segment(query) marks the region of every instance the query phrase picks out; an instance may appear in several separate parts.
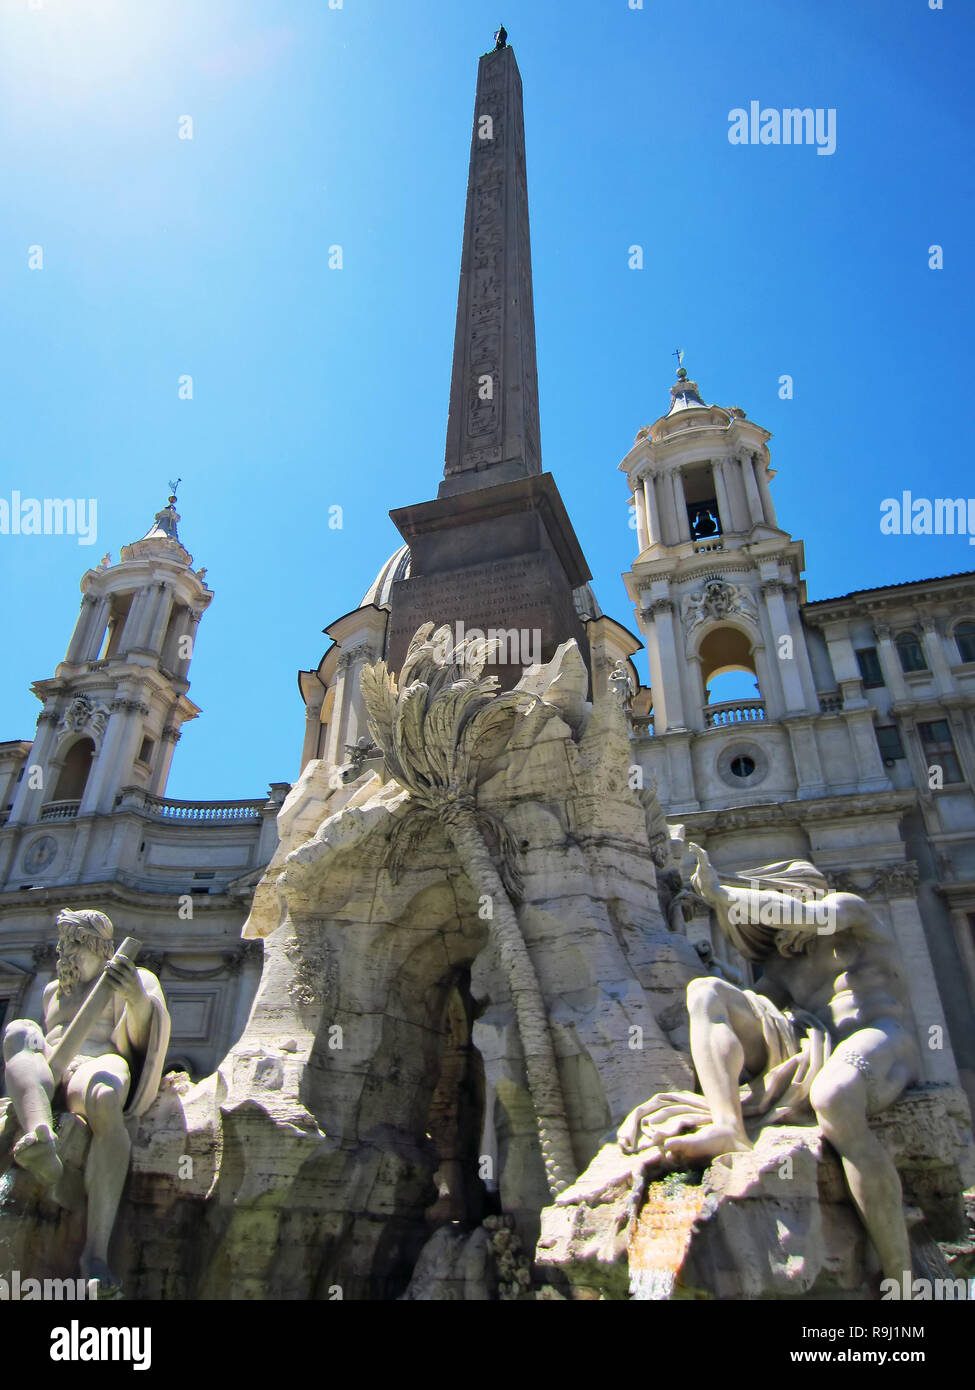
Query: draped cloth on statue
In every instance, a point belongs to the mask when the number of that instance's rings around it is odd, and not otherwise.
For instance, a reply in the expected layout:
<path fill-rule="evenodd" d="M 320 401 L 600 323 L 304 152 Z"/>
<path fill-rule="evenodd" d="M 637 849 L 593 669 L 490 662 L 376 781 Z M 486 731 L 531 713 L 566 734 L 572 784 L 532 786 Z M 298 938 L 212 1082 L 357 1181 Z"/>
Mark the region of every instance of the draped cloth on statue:
<path fill-rule="evenodd" d="M 149 1035 L 144 1052 L 136 1053 L 130 1048 L 123 1026 L 124 1000 L 117 993 L 112 1001 L 116 1016 L 116 1024 L 112 1037 L 113 1044 L 129 1063 L 132 1079 L 125 1106 L 125 1117 L 140 1117 L 155 1100 L 159 1090 L 170 1039 L 171 1020 L 161 986 L 155 974 L 140 968 L 138 972 L 151 1008 L 151 1018 Z"/>
<path fill-rule="evenodd" d="M 765 1067 L 760 1074 L 749 1079 L 739 1088 L 744 1121 L 759 1120 L 754 1129 L 793 1121 L 806 1112 L 812 1083 L 829 1058 L 832 1042 L 828 1033 L 815 1017 L 799 1009 L 781 1011 L 766 997 L 746 989 L 743 994 L 761 1026 L 768 1053 Z M 695 1130 L 713 1122 L 709 1104 L 702 1095 L 686 1091 L 658 1093 L 648 1102 L 652 1107 L 641 1120 L 641 1137 L 637 1148 L 650 1148 L 657 1144 L 656 1130 L 665 1125 L 672 1134 L 678 1121 L 681 1130 Z"/>
<path fill-rule="evenodd" d="M 736 875 L 719 874 L 721 885 L 731 892 L 734 902 L 744 910 L 721 915 L 720 926 L 734 947 L 748 960 L 762 959 L 774 948 L 775 940 L 772 929 L 762 921 L 763 905 L 770 906 L 769 895 L 779 894 L 800 904 L 821 899 L 830 891 L 828 881 L 813 864 L 807 861 L 782 861 L 748 870 Z M 797 912 L 794 920 L 798 926 L 801 914 Z"/>

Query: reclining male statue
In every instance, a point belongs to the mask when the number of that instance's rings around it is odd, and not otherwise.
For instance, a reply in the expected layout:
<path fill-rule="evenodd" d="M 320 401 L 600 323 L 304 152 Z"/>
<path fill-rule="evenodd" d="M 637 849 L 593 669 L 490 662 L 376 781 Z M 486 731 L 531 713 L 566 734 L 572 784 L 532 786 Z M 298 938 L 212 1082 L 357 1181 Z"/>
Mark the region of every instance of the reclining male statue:
<path fill-rule="evenodd" d="M 12 1148 L 12 1158 L 58 1199 L 63 1167 L 55 1137 L 52 1104 L 82 1117 L 92 1133 L 84 1177 L 87 1196 L 87 1237 L 81 1260 L 82 1276 L 99 1280 L 102 1293 L 117 1284 L 108 1266 L 108 1247 L 129 1164 L 131 1143 L 123 1117 L 144 1113 L 158 1092 L 169 1039 L 170 1019 L 158 978 L 131 962 L 139 943 L 129 940 L 113 955 L 113 925 L 103 912 L 63 910 L 58 914 L 57 976 L 43 990 L 43 1029 L 31 1020 L 17 1019 L 8 1024 L 2 1037 L 6 1085 L 22 1134 Z"/>
<path fill-rule="evenodd" d="M 787 1122 L 810 1104 L 823 1134 L 839 1154 L 851 1196 L 879 1256 L 884 1277 L 901 1280 L 912 1264 L 896 1167 L 868 1125 L 868 1118 L 887 1108 L 918 1078 L 920 1061 L 905 982 L 892 933 L 857 894 L 829 892 L 827 882 L 809 862 L 775 865 L 735 878 L 720 879 L 702 848 L 687 844 L 697 861 L 691 884 L 712 907 L 725 934 L 744 957 L 764 964 L 754 991 L 711 977 L 692 980 L 687 989 L 691 1051 L 702 1095 L 685 1092 L 659 1094 L 632 1112 L 619 1130 L 618 1141 L 625 1152 L 656 1148 L 661 1163 L 702 1167 L 719 1155 L 752 1148 L 745 1121 L 759 1116 L 758 1126 Z"/>

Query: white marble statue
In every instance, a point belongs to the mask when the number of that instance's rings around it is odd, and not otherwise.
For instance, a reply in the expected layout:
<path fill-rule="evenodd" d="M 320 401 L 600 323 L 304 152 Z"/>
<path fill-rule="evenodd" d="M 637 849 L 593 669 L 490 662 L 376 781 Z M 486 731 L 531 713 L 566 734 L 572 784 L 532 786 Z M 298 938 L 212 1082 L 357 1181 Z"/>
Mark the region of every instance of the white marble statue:
<path fill-rule="evenodd" d="M 857 894 L 829 891 L 825 879 L 807 862 L 771 865 L 734 878 L 720 878 L 701 847 L 687 844 L 697 861 L 691 884 L 711 906 L 731 943 L 749 960 L 762 962 L 763 972 L 753 991 L 712 976 L 693 980 L 687 989 L 691 1050 L 701 1091 L 659 1094 L 632 1112 L 617 1137 L 624 1152 L 656 1149 L 660 1163 L 703 1167 L 720 1154 L 752 1149 L 750 1130 L 791 1120 L 808 1105 L 841 1158 L 851 1197 L 878 1252 L 884 1276 L 900 1278 L 912 1267 L 897 1170 L 868 1125 L 868 1118 L 890 1106 L 919 1075 L 919 1058 L 905 984 L 892 934 Z"/>
<path fill-rule="evenodd" d="M 44 988 L 43 1029 L 31 1020 L 17 1019 L 7 1025 L 3 1038 L 6 1085 L 22 1134 L 12 1148 L 12 1159 L 58 1198 L 63 1169 L 54 1132 L 53 1110 L 66 1109 L 84 1120 L 92 1135 L 84 1174 L 87 1197 L 87 1237 L 81 1261 L 82 1276 L 99 1280 L 103 1291 L 117 1284 L 108 1266 L 108 1248 L 132 1148 L 124 1117 L 144 1113 L 158 1092 L 170 1031 L 170 1020 L 160 983 L 153 973 L 136 967 L 131 958 L 139 944 L 130 939 L 113 955 L 113 925 L 103 912 L 63 910 L 58 915 L 57 977 Z"/>

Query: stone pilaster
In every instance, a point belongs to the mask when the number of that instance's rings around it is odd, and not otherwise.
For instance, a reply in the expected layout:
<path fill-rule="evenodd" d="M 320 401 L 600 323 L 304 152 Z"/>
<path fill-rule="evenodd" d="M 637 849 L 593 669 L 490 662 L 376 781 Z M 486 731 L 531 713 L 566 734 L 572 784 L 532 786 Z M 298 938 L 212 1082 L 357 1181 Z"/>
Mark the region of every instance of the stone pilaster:
<path fill-rule="evenodd" d="M 806 710 L 806 701 L 796 655 L 802 641 L 792 630 L 786 605 L 783 584 L 777 580 L 767 580 L 762 585 L 761 591 L 767 609 L 776 660 L 775 664 L 778 671 L 784 698 L 786 713 L 797 713 Z M 793 655 L 783 659 L 780 654 L 779 639 L 789 635 L 793 644 Z"/>
<path fill-rule="evenodd" d="M 893 639 L 891 627 L 883 623 L 874 625 L 878 643 L 878 659 L 894 704 L 905 702 L 911 698 L 907 686 Z"/>

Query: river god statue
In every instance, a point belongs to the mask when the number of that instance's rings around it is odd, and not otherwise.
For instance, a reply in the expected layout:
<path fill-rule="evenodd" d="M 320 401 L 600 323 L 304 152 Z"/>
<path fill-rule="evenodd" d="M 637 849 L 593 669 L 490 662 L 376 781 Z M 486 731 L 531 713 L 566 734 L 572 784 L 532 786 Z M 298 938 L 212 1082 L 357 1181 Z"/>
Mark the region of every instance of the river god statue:
<path fill-rule="evenodd" d="M 702 1094 L 683 1092 L 659 1094 L 632 1112 L 620 1129 L 617 1140 L 624 1151 L 656 1150 L 661 1165 L 703 1167 L 720 1155 L 752 1148 L 746 1120 L 752 1129 L 789 1121 L 810 1105 L 823 1134 L 840 1156 L 851 1198 L 878 1253 L 884 1276 L 900 1281 L 912 1265 L 897 1168 L 868 1124 L 868 1118 L 892 1105 L 919 1074 L 919 1057 L 905 983 L 892 934 L 859 895 L 829 891 L 826 881 L 810 863 L 776 864 L 736 877 L 720 878 L 701 847 L 687 844 L 697 861 L 691 885 L 711 905 L 726 936 L 747 959 L 763 962 L 763 972 L 753 990 L 713 977 L 692 980 L 687 991 L 691 1052 Z"/>
<path fill-rule="evenodd" d="M 62 910 L 58 915 L 57 976 L 46 987 L 43 996 L 43 1029 L 31 1020 L 15 1019 L 5 1028 L 2 1046 L 7 1088 L 22 1133 L 12 1148 L 12 1158 L 58 1199 L 63 1170 L 54 1133 L 53 1109 L 65 1109 L 84 1119 L 91 1136 L 85 1171 L 87 1199 L 87 1231 L 80 1272 L 87 1279 L 98 1279 L 102 1292 L 117 1285 L 108 1265 L 108 1249 L 132 1149 L 124 1118 L 144 1113 L 158 1092 L 169 1039 L 170 1019 L 157 976 L 133 963 L 141 944 L 130 937 L 113 953 L 113 923 L 103 912 Z"/>

